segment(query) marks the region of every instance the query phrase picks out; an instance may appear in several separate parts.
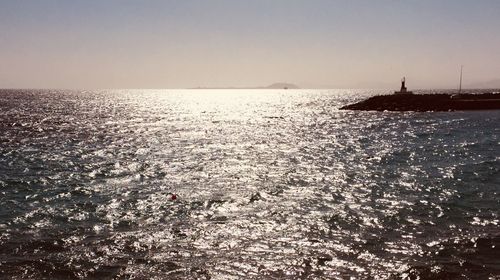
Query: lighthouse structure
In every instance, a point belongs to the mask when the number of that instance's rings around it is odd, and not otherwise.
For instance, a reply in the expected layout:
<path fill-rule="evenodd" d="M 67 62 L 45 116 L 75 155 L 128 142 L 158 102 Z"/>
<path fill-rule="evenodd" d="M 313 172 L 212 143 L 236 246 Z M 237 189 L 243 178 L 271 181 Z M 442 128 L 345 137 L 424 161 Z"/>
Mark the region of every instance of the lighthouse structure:
<path fill-rule="evenodd" d="M 403 77 L 401 81 L 401 87 L 400 91 L 395 91 L 395 94 L 410 94 L 414 93 L 412 91 L 408 91 L 405 84 L 405 77 Z"/>

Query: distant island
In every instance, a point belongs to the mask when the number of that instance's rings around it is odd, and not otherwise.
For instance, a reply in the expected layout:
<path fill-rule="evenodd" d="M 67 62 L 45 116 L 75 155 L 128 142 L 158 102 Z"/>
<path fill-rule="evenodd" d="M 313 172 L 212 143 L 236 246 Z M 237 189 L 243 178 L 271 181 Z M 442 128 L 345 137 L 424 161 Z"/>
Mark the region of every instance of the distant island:
<path fill-rule="evenodd" d="M 289 83 L 275 83 L 263 88 L 267 89 L 301 89 L 297 85 Z"/>
<path fill-rule="evenodd" d="M 194 89 L 300 89 L 300 87 L 294 84 L 290 83 L 273 83 L 273 84 L 266 86 L 262 87 L 201 87 L 191 88 Z"/>

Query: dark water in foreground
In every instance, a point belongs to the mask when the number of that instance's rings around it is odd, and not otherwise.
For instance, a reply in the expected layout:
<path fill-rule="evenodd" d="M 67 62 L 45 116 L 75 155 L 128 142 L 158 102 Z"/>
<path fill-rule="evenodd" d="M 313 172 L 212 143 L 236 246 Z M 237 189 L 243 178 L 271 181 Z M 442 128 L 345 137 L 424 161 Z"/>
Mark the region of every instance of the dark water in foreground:
<path fill-rule="evenodd" d="M 338 107 L 378 92 L 292 90 L 288 91 L 201 90 L 191 91 L 111 91 L 89 92 L 0 90 L 0 278 L 15 279 L 76 278 L 107 279 L 342 279 L 353 277 L 363 279 L 500 279 L 500 111 L 425 113 L 390 113 L 338 111 Z M 178 193 L 178 200 L 169 200 L 169 192 Z"/>

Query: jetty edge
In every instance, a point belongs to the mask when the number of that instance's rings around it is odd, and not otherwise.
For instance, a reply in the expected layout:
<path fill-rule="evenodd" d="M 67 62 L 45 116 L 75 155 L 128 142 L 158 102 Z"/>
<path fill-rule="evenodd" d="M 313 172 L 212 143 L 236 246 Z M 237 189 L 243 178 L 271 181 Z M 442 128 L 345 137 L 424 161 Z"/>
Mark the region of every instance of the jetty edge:
<path fill-rule="evenodd" d="M 451 111 L 474 110 L 500 110 L 500 93 L 486 93 L 482 94 L 462 94 L 458 95 L 446 94 L 404 94 L 382 95 L 372 97 L 360 102 L 341 107 L 341 110 L 383 111 L 417 111 L 421 112 L 434 111 Z"/>
<path fill-rule="evenodd" d="M 405 76 L 401 81 L 401 89 L 395 92 L 391 95 L 381 95 L 372 97 L 357 103 L 341 107 L 341 110 L 383 111 L 419 111 L 423 112 L 430 111 L 451 111 L 474 110 L 496 110 L 500 109 L 500 93 L 496 92 L 477 94 L 461 94 L 461 83 L 458 94 L 415 94 L 411 91 L 408 91 L 405 84 Z"/>

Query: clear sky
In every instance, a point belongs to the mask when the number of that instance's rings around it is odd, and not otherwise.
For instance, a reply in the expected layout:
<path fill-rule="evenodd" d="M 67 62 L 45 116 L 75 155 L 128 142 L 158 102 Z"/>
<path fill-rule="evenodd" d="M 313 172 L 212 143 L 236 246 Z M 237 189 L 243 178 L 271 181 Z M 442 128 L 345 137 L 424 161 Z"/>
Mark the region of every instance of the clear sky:
<path fill-rule="evenodd" d="M 279 82 L 292 82 L 304 87 L 346 87 L 377 88 L 398 87 L 400 77 L 406 74 L 409 88 L 453 88 L 457 86 L 460 65 L 464 64 L 464 84 L 500 79 L 500 0 L 407 0 L 403 1 L 363 0 L 150 0 L 0 0 L 0 88 L 179 88 L 203 86 L 256 86 Z"/>

